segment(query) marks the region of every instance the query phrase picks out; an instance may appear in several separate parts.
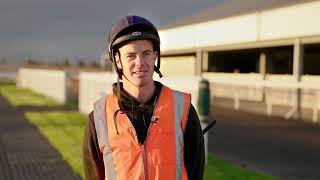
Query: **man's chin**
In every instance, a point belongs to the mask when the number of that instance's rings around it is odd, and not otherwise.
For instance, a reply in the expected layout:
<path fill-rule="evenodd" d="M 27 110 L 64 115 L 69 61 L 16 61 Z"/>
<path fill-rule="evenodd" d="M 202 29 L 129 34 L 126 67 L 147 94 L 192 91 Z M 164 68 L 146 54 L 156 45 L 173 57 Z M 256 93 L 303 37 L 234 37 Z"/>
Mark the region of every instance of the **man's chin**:
<path fill-rule="evenodd" d="M 137 87 L 143 87 L 149 85 L 147 84 L 151 82 L 152 81 L 148 82 L 150 81 L 140 80 L 135 80 L 137 81 L 133 81 L 132 84 Z"/>
<path fill-rule="evenodd" d="M 143 87 L 147 85 L 147 83 L 141 82 L 134 82 L 134 84 L 133 82 L 134 86 L 139 87 Z"/>
<path fill-rule="evenodd" d="M 128 83 L 132 85 L 133 86 L 138 87 L 142 87 L 146 86 L 150 83 L 153 83 L 153 79 L 151 78 L 152 79 L 146 78 L 131 78 L 127 80 L 124 80 L 124 83 Z"/>

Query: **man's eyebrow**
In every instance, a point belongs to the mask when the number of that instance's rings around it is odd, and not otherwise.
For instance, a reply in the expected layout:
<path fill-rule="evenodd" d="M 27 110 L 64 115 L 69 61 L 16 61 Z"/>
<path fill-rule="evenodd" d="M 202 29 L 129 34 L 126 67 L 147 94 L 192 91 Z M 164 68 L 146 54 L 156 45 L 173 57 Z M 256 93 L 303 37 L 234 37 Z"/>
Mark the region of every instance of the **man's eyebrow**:
<path fill-rule="evenodd" d="M 125 55 L 133 55 L 137 53 L 134 52 L 129 52 L 125 53 Z"/>

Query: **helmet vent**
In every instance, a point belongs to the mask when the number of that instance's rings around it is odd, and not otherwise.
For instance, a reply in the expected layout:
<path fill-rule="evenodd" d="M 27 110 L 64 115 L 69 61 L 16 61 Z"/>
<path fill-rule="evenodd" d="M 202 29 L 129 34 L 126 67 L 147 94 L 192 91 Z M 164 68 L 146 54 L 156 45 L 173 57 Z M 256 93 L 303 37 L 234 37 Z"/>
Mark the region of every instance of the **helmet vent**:
<path fill-rule="evenodd" d="M 133 32 L 131 35 L 134 36 L 140 36 L 142 33 L 138 31 Z"/>

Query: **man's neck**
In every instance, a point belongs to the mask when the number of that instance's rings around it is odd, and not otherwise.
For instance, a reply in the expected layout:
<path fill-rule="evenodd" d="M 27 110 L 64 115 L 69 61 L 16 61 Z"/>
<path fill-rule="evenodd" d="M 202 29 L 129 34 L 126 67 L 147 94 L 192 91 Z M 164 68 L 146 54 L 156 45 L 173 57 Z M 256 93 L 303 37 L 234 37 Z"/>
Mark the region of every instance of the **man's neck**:
<path fill-rule="evenodd" d="M 123 89 L 137 101 L 140 103 L 144 103 L 149 100 L 152 96 L 154 92 L 155 88 L 155 87 L 154 83 L 151 83 L 145 86 L 139 87 L 133 86 L 132 84 L 128 84 L 124 83 L 123 85 Z"/>

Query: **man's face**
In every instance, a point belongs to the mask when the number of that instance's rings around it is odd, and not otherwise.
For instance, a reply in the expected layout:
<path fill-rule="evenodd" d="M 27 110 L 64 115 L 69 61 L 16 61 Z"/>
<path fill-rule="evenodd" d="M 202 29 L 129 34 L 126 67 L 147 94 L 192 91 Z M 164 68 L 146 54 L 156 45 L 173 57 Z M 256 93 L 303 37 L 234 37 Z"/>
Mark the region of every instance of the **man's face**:
<path fill-rule="evenodd" d="M 120 58 L 118 53 L 116 57 L 117 66 L 122 69 L 124 77 L 122 78 L 124 84 L 130 85 L 137 87 L 142 87 L 148 85 L 153 82 L 153 77 L 154 67 L 157 56 L 157 52 L 153 50 L 153 44 L 148 40 L 134 40 L 119 48 Z"/>

